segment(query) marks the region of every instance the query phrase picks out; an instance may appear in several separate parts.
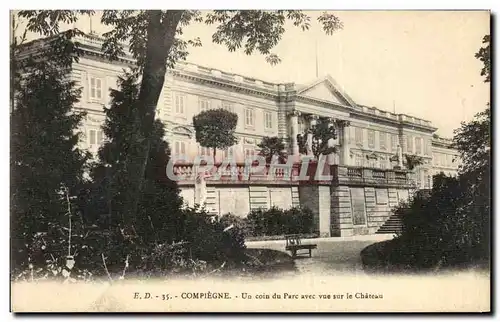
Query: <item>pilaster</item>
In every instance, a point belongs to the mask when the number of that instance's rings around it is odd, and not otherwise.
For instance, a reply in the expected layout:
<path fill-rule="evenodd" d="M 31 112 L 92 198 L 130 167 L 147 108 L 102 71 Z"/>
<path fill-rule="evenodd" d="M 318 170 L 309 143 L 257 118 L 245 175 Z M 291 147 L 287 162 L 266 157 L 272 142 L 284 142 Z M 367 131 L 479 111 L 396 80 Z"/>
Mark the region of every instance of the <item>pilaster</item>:
<path fill-rule="evenodd" d="M 352 208 L 351 204 L 349 187 L 345 186 L 331 186 L 331 205 L 330 218 L 331 236 L 340 237 L 348 236 L 352 236 L 354 233 L 352 217 Z"/>

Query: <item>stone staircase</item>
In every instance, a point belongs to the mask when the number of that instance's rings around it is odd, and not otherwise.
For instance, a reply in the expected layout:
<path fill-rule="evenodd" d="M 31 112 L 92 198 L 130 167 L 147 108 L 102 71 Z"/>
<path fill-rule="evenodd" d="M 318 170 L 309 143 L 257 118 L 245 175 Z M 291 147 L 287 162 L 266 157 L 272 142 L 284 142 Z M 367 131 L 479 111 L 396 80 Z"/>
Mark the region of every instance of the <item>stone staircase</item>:
<path fill-rule="evenodd" d="M 397 214 L 392 214 L 381 227 L 377 230 L 376 234 L 385 234 L 398 233 L 402 232 L 403 223 L 402 220 L 401 215 Z"/>

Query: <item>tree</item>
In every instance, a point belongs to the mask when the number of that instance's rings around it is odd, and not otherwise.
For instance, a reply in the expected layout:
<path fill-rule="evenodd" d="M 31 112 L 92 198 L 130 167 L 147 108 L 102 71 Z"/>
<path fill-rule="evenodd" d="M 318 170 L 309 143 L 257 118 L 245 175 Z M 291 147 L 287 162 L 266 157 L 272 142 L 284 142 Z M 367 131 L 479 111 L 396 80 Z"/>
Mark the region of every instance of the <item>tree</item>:
<path fill-rule="evenodd" d="M 403 213 L 404 230 L 401 237 L 402 243 L 397 247 L 392 247 L 390 256 L 394 262 L 420 266 L 453 265 L 488 260 L 490 255 L 491 179 L 491 113 L 489 105 L 486 110 L 475 115 L 474 119 L 468 122 L 462 122 L 461 126 L 454 131 L 453 143 L 460 155 L 462 161 L 457 178 L 447 177 L 443 174 L 435 175 L 431 195 L 425 198 L 415 196 L 408 206 L 404 205 L 395 211 Z M 482 61 L 484 65 L 481 74 L 485 79 L 486 83 L 490 82 L 489 35 L 482 40 L 489 46 L 481 48 L 476 57 Z"/>
<path fill-rule="evenodd" d="M 462 163 L 459 170 L 459 177 L 465 188 L 464 191 L 463 203 L 459 209 L 464 218 L 465 225 L 469 227 L 466 237 L 473 241 L 471 248 L 480 258 L 489 258 L 490 246 L 491 206 L 491 108 L 488 102 L 486 110 L 477 114 L 471 122 L 462 122 L 461 127 L 455 130 L 453 140 L 454 144 L 459 152 Z M 483 37 L 483 43 L 486 47 L 481 47 L 475 57 L 484 63 L 481 72 L 481 76 L 485 76 L 485 82 L 489 84 L 491 71 L 490 50 L 490 34 Z"/>
<path fill-rule="evenodd" d="M 205 147 L 213 149 L 213 156 L 215 161 L 216 150 L 220 149 L 224 150 L 232 146 L 238 142 L 238 139 L 236 138 L 234 133 L 238 122 L 238 115 L 221 108 L 221 109 L 208 110 L 204 111 L 193 117 L 193 123 L 195 130 L 196 141 L 203 147 Z"/>
<path fill-rule="evenodd" d="M 266 55 L 266 60 L 272 64 L 279 63 L 279 58 L 270 51 L 278 44 L 285 31 L 285 23 L 289 21 L 303 30 L 309 30 L 311 17 L 301 11 L 291 10 L 266 11 L 256 10 L 219 10 L 203 14 L 195 10 L 143 10 L 139 11 L 129 10 L 120 11 L 112 10 L 105 10 L 101 18 L 103 24 L 113 29 L 104 35 L 105 39 L 103 50 L 113 59 L 124 51 L 124 43 L 128 44 L 132 55 L 136 58 L 142 74 L 138 103 L 141 107 L 134 121 L 138 125 L 126 163 L 127 167 L 124 175 L 130 176 L 130 197 L 124 210 L 131 216 L 135 214 L 141 193 L 146 162 L 150 148 L 154 126 L 155 112 L 160 94 L 163 88 L 166 69 L 173 66 L 177 60 L 186 58 L 188 46 L 201 46 L 200 39 L 182 40 L 183 28 L 192 23 L 198 22 L 218 26 L 212 37 L 214 43 L 224 45 L 230 51 L 236 51 L 243 47 L 245 53 L 249 55 L 256 52 Z M 28 20 L 27 29 L 44 35 L 52 35 L 58 32 L 58 24 L 62 22 L 74 22 L 80 14 L 95 14 L 91 11 L 48 10 L 25 10 L 18 14 Z M 328 35 L 342 28 L 342 23 L 335 15 L 325 12 L 316 18 Z"/>
<path fill-rule="evenodd" d="M 415 155 L 405 154 L 405 160 L 406 166 L 408 169 L 408 170 L 412 171 L 417 167 L 423 164 L 423 160 L 424 161 L 422 157 Z"/>
<path fill-rule="evenodd" d="M 260 155 L 264 156 L 268 165 L 272 160 L 273 156 L 277 156 L 280 164 L 286 162 L 287 154 L 285 150 L 285 145 L 281 138 L 275 137 L 269 137 L 265 136 L 258 145 L 260 149 Z"/>
<path fill-rule="evenodd" d="M 129 178 L 122 175 L 126 167 L 127 152 L 130 146 L 136 124 L 132 121 L 139 108 L 138 103 L 139 87 L 137 70 L 126 73 L 118 79 L 118 90 L 111 90 L 112 101 L 110 107 L 105 109 L 106 119 L 103 129 L 107 141 L 100 149 L 98 153 L 99 161 L 94 167 L 92 173 L 93 180 L 96 184 L 94 198 L 97 202 L 91 205 L 102 214 L 111 214 L 108 223 L 111 227 L 131 225 L 140 243 L 146 245 L 153 243 L 170 243 L 178 238 L 173 226 L 179 213 L 182 202 L 176 183 L 168 178 L 165 171 L 169 158 L 169 148 L 167 142 L 163 139 L 165 135 L 164 126 L 160 121 L 156 119 L 144 180 L 144 188 L 139 203 L 137 216 L 125 218 L 127 212 L 123 209 L 127 204 L 125 200 L 131 197 L 128 190 Z"/>
<path fill-rule="evenodd" d="M 482 42 L 485 46 L 480 48 L 478 52 L 475 54 L 475 58 L 479 59 L 483 63 L 483 67 L 481 71 L 481 76 L 485 76 L 485 82 L 490 82 L 491 69 L 490 46 L 490 35 L 485 35 Z"/>
<path fill-rule="evenodd" d="M 85 114 L 74 110 L 74 105 L 79 101 L 80 91 L 68 76 L 70 67 L 76 54 L 70 40 L 75 35 L 70 31 L 52 38 L 36 57 L 21 55 L 22 49 L 17 47 L 14 51 L 16 64 L 10 66 L 17 68 L 11 72 L 15 75 L 13 85 L 14 103 L 11 114 L 11 150 L 10 159 L 11 181 L 11 232 L 13 240 L 13 250 L 20 251 L 13 253 L 14 266 L 23 266 L 29 263 L 37 265 L 46 265 L 44 256 L 35 256 L 32 247 L 40 233 L 49 235 L 48 242 L 60 242 L 57 255 L 64 255 L 61 244 L 68 250 L 68 233 L 63 231 L 68 222 L 68 197 L 76 195 L 84 180 L 83 176 L 89 156 L 88 152 L 84 152 L 77 147 L 82 135 L 78 128 Z"/>
<path fill-rule="evenodd" d="M 307 154 L 307 135 L 312 133 L 312 151 L 313 155 L 317 158 L 321 155 L 327 155 L 331 153 L 336 152 L 336 148 L 329 145 L 329 140 L 337 138 L 337 134 L 335 128 L 328 118 L 320 117 L 315 125 L 310 129 L 306 131 L 303 135 L 299 134 L 297 136 L 297 140 L 299 148 L 299 152 L 303 154 Z"/>

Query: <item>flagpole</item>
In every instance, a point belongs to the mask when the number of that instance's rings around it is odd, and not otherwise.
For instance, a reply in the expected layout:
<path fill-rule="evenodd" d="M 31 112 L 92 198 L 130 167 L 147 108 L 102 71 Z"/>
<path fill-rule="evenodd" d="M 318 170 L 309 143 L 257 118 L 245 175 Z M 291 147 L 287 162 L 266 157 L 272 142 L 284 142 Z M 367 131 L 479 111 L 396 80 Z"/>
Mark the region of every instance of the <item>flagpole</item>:
<path fill-rule="evenodd" d="M 316 78 L 319 78 L 319 70 L 318 53 L 318 42 L 316 37 L 315 44 L 315 52 L 316 68 Z"/>

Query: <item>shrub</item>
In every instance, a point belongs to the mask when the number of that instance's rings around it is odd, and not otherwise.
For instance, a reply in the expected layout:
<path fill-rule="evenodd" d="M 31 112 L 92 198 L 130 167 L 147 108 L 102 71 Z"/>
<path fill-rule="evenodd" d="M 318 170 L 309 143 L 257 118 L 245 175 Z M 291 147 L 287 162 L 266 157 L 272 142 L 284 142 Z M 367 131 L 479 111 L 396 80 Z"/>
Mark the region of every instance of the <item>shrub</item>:
<path fill-rule="evenodd" d="M 233 227 L 227 230 L 233 237 L 236 243 L 236 246 L 245 248 L 245 236 L 250 236 L 249 226 L 246 219 L 229 213 L 221 216 L 220 221 L 226 228 Z"/>
<path fill-rule="evenodd" d="M 262 209 L 252 210 L 246 218 L 247 226 L 247 231 L 250 236 L 271 236 L 289 234 L 310 233 L 314 230 L 313 223 L 313 215 L 312 211 L 306 208 L 300 208 L 296 207 L 286 210 L 281 209 L 277 207 L 272 207 L 267 210 Z"/>
<path fill-rule="evenodd" d="M 229 215 L 218 218 L 210 215 L 203 210 L 195 208 L 187 208 L 171 214 L 168 217 L 174 221 L 176 231 L 171 231 L 175 236 L 175 240 L 165 239 L 156 244 L 141 242 L 140 238 L 131 239 L 121 231 L 119 227 L 105 228 L 96 226 L 88 227 L 74 226 L 75 236 L 72 243 L 75 254 L 75 266 L 72 271 L 71 277 L 81 279 L 97 278 L 114 279 L 132 276 L 145 278 L 152 277 L 160 277 L 174 274 L 193 275 L 202 274 L 219 267 L 223 264 L 228 268 L 240 265 L 246 261 L 244 236 L 239 223 L 228 229 L 228 224 L 239 218 Z M 38 266 L 27 265 L 22 269 L 12 271 L 14 280 L 32 280 L 62 277 L 61 271 L 64 264 L 67 251 L 67 240 L 63 238 L 59 239 L 44 239 L 45 234 L 37 234 L 36 242 L 24 251 L 32 258 L 36 257 Z"/>
<path fill-rule="evenodd" d="M 190 253 L 193 258 L 200 259 L 209 262 L 219 263 L 228 262 L 237 262 L 242 260 L 245 246 L 243 234 L 237 229 L 230 229 L 226 230 L 228 227 L 224 221 L 216 216 L 212 216 L 202 210 L 192 208 L 188 208 L 183 211 L 184 226 L 183 229 L 184 241 L 189 242 Z"/>
<path fill-rule="evenodd" d="M 306 208 L 301 208 L 295 207 L 288 210 L 284 212 L 285 232 L 287 234 L 312 233 L 314 229 L 313 222 L 313 213 L 310 209 Z"/>
<path fill-rule="evenodd" d="M 483 249 L 487 245 L 484 241 L 488 226 L 483 219 L 489 217 L 476 202 L 475 206 L 467 196 L 468 184 L 459 178 L 448 177 L 443 175 L 439 175 L 434 177 L 434 184 L 431 195 L 417 195 L 407 204 L 402 204 L 394 211 L 402 215 L 403 221 L 403 231 L 400 237 L 401 241 L 400 246 L 389 254 L 389 262 L 424 268 L 429 268 L 438 265 L 460 265 L 484 258 L 488 255 Z"/>

